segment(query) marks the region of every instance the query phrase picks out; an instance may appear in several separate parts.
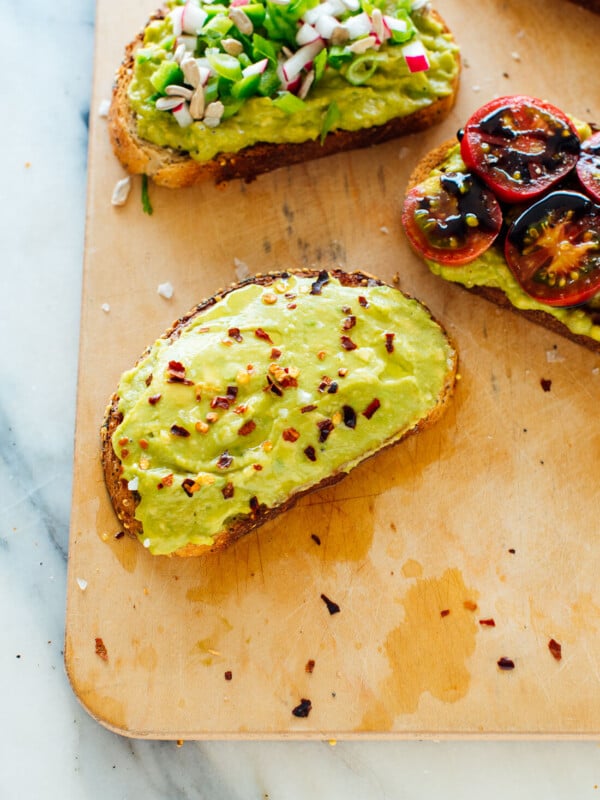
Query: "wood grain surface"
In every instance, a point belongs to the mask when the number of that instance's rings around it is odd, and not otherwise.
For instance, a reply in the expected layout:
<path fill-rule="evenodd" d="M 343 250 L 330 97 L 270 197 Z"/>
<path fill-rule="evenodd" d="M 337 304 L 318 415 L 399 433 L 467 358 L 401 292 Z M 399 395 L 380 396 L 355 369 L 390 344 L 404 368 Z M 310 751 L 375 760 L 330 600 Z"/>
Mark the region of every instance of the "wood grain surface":
<path fill-rule="evenodd" d="M 382 146 L 277 171 L 252 182 L 173 191 L 150 188 L 154 215 L 143 214 L 138 180 L 125 208 L 111 207 L 111 192 L 122 171 L 109 149 L 105 120 L 96 113 L 109 88 L 124 46 L 154 9 L 142 0 L 98 0 L 95 80 L 91 110 L 88 202 L 66 632 L 66 666 L 75 694 L 102 724 L 127 736 L 169 739 L 306 737 L 596 736 L 600 735 L 600 536 L 598 495 L 600 363 L 597 356 L 431 276 L 409 249 L 401 231 L 400 211 L 404 187 L 417 158 L 455 132 L 477 106 L 496 95 L 514 92 L 539 95 L 585 119 L 600 120 L 600 94 L 592 70 L 597 64 L 600 18 L 562 0 L 523 3 L 518 0 L 439 0 L 438 7 L 460 41 L 465 64 L 458 104 L 450 118 L 436 129 Z M 436 427 L 362 466 L 337 486 L 305 499 L 295 509 L 224 553 L 194 561 L 153 557 L 120 532 L 103 484 L 99 460 L 99 430 L 105 406 L 122 373 L 173 320 L 235 278 L 238 260 L 251 272 L 309 266 L 365 269 L 388 281 L 397 273 L 401 288 L 423 300 L 446 326 L 461 351 L 461 378 L 452 408 Z M 157 294 L 157 286 L 169 280 L 175 289 L 170 301 Z M 291 712 L 305 698 L 313 707 L 305 718 Z M 551 638 L 562 645 L 562 659 L 556 660 L 548 647 Z M 322 595 L 338 604 L 340 613 L 330 614 Z M 512 671 L 498 668 L 502 656 L 515 662 Z"/>

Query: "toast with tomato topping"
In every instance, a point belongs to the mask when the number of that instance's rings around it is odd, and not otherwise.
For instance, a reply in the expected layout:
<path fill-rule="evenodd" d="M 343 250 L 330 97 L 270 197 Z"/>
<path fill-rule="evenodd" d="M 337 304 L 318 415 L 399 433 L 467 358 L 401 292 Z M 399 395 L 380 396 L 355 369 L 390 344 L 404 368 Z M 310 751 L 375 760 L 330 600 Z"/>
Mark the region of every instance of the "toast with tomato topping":
<path fill-rule="evenodd" d="M 102 431 L 102 461 L 107 490 L 121 525 L 154 555 L 194 556 L 221 549 L 292 507 L 300 497 L 341 480 L 353 468 L 387 448 L 435 424 L 453 396 L 458 354 L 443 328 L 422 304 L 370 275 L 357 272 L 304 270 L 255 276 L 204 301 L 177 322 L 147 350 L 132 369 L 124 373 L 108 407 Z"/>
<path fill-rule="evenodd" d="M 362 0 L 329 0 L 286 3 L 281 0 L 226 0 L 222 3 L 176 0 L 154 14 L 141 33 L 127 46 L 124 59 L 117 72 L 109 115 L 109 132 L 115 154 L 129 173 L 146 175 L 161 185 L 176 189 L 209 180 L 217 183 L 237 178 L 249 181 L 263 172 L 348 150 L 365 147 L 428 128 L 446 117 L 455 103 L 460 71 L 459 50 L 440 15 L 422 0 L 391 0 L 383 10 L 362 4 Z"/>
<path fill-rule="evenodd" d="M 402 213 L 403 228 L 414 251 L 424 259 L 433 273 L 549 329 L 596 352 L 600 352 L 600 134 L 590 125 L 576 120 L 546 101 L 521 95 L 497 98 L 476 111 L 454 139 L 447 141 L 423 157 L 410 177 Z"/>

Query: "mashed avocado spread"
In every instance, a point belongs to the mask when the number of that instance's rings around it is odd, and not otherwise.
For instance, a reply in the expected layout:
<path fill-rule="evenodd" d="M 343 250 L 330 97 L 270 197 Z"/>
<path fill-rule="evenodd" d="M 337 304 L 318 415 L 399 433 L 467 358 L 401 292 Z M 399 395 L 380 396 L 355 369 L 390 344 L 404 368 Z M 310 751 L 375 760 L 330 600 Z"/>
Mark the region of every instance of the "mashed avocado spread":
<path fill-rule="evenodd" d="M 174 15 L 181 3 L 171 3 L 172 12 L 164 19 L 152 21 L 145 30 L 143 46 L 137 50 L 128 97 L 136 115 L 138 136 L 155 144 L 187 151 L 195 159 L 206 162 L 219 153 L 234 152 L 257 143 L 295 143 L 321 138 L 334 129 L 353 131 L 379 125 L 417 111 L 452 93 L 459 69 L 458 48 L 426 4 L 407 0 L 314 0 L 267 0 L 240 5 L 225 3 L 199 3 L 195 12 L 204 22 L 195 35 L 180 34 L 179 23 Z M 188 109 L 195 110 L 189 93 L 181 109 L 172 109 L 169 81 L 196 93 L 197 87 L 189 84 L 190 69 L 180 70 L 181 60 L 195 59 L 201 70 L 202 110 L 192 118 Z M 407 45 L 421 50 L 428 67 L 411 73 L 404 50 Z M 330 38 L 315 44 L 299 45 L 296 37 L 314 37 L 314 31 L 326 31 Z M 240 23 L 243 33 L 231 20 L 231 6 L 245 14 L 251 25 Z M 327 12 L 315 18 L 315 8 L 327 5 Z M 305 64 L 298 53 L 308 47 Z M 374 24 L 383 41 L 371 30 Z"/>
<path fill-rule="evenodd" d="M 176 339 L 159 339 L 136 367 L 123 375 L 118 391 L 123 419 L 112 439 L 130 489 L 140 494 L 135 516 L 143 524 L 142 542 L 155 554 L 169 554 L 188 543 L 210 545 L 218 533 L 232 520 L 250 515 L 263 505 L 274 507 L 333 473 L 346 472 L 385 444 L 399 439 L 436 405 L 449 377 L 454 352 L 443 332 L 420 303 L 385 285 L 343 286 L 335 276 L 321 273 L 318 278 L 284 274 L 269 285 L 247 284 L 227 294 L 192 319 Z"/>
<path fill-rule="evenodd" d="M 444 265 L 427 259 L 428 266 L 433 273 L 448 281 L 460 283 L 468 288 L 475 286 L 485 286 L 502 290 L 515 308 L 522 310 L 539 310 L 551 315 L 561 322 L 574 334 L 587 336 L 600 342 L 600 326 L 594 324 L 591 317 L 584 308 L 560 308 L 541 303 L 525 293 L 509 269 L 501 250 L 494 245 L 471 263 L 462 266 Z M 466 167 L 460 156 L 460 149 L 458 144 L 449 150 L 446 160 L 432 174 L 443 171 L 456 172 L 465 171 Z M 575 120 L 582 141 L 591 134 L 590 128 L 584 123 Z"/>

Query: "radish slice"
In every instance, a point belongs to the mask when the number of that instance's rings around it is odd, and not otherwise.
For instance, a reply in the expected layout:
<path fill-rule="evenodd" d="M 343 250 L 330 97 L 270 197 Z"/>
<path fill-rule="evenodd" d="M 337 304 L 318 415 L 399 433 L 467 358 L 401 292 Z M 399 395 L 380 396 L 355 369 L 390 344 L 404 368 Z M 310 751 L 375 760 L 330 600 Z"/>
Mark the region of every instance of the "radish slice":
<path fill-rule="evenodd" d="M 299 29 L 296 35 L 296 41 L 298 45 L 302 46 L 318 40 L 320 37 L 318 31 L 311 25 L 305 22 Z"/>
<path fill-rule="evenodd" d="M 384 15 L 383 20 L 385 24 L 391 31 L 395 31 L 404 33 L 407 29 L 407 23 L 403 20 L 392 17 L 388 15 Z"/>
<path fill-rule="evenodd" d="M 361 12 L 363 13 L 348 18 L 343 24 L 351 39 L 355 39 L 361 36 L 365 36 L 371 33 L 372 28 L 370 19 L 366 12 Z"/>
<path fill-rule="evenodd" d="M 412 73 L 428 70 L 430 66 L 425 48 L 423 44 L 420 40 L 415 40 L 402 47 L 402 52 L 409 70 Z"/>
<path fill-rule="evenodd" d="M 286 84 L 292 82 L 308 64 L 310 64 L 317 54 L 323 49 L 325 45 L 322 39 L 320 39 L 302 47 L 283 63 L 282 67 L 282 71 Z"/>
<path fill-rule="evenodd" d="M 177 107 L 173 109 L 172 113 L 181 128 L 187 127 L 193 123 L 193 119 L 189 110 L 187 103 L 183 103 Z"/>
<path fill-rule="evenodd" d="M 251 64 L 242 70 L 243 77 L 247 77 L 253 75 L 265 73 L 264 72 L 268 64 L 268 58 L 265 58 L 255 63 Z"/>
<path fill-rule="evenodd" d="M 249 0 L 232 0 L 230 4 L 230 7 L 234 7 L 247 5 L 249 4 Z"/>
<path fill-rule="evenodd" d="M 197 6 L 190 2 L 187 2 L 183 8 L 181 20 L 183 31 L 188 34 L 198 34 L 202 28 L 208 16 L 206 12 Z"/>
<path fill-rule="evenodd" d="M 347 10 L 354 12 L 360 10 L 360 0 L 343 0 L 343 3 Z"/>
<path fill-rule="evenodd" d="M 183 33 L 182 23 L 182 19 L 184 7 L 178 6 L 170 12 L 169 17 L 170 18 L 173 30 L 173 36 L 178 37 Z"/>
<path fill-rule="evenodd" d="M 197 44 L 197 37 L 194 35 L 179 35 L 176 40 L 178 45 L 184 45 L 186 52 L 191 53 L 195 51 Z"/>
<path fill-rule="evenodd" d="M 325 0 L 325 1 L 312 8 L 308 9 L 303 16 L 302 19 L 310 24 L 314 24 L 320 17 L 325 15 L 336 16 L 343 13 L 347 10 L 342 0 Z"/>
<path fill-rule="evenodd" d="M 315 21 L 315 28 L 323 39 L 330 39 L 334 30 L 340 26 L 340 22 L 333 16 L 329 15 L 322 15 Z"/>

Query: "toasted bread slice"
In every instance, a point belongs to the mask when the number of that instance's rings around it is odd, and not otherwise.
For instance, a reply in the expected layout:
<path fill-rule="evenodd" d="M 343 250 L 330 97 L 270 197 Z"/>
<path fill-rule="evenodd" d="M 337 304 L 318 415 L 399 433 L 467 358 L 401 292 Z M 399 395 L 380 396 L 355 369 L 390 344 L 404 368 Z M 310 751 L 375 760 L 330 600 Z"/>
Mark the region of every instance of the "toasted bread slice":
<path fill-rule="evenodd" d="M 455 103 L 459 80 L 460 60 L 458 50 L 454 53 L 456 72 L 449 95 L 432 98 L 430 103 L 407 115 L 394 118 L 384 124 L 353 131 L 339 129 L 329 132 L 322 141 L 318 138 L 294 143 L 279 143 L 259 142 L 235 152 L 223 152 L 208 161 L 195 160 L 186 151 L 156 145 L 138 136 L 136 114 L 132 109 L 128 94 L 134 71 L 135 54 L 143 44 L 143 30 L 126 48 L 125 57 L 117 72 L 109 115 L 109 131 L 114 153 L 130 174 L 145 174 L 158 184 L 170 188 L 188 187 L 206 181 L 219 183 L 238 178 L 250 181 L 260 174 L 285 166 L 308 161 L 340 152 L 378 144 L 394 138 L 426 129 L 442 121 L 449 113 Z M 431 16 L 442 25 L 445 33 L 450 34 L 449 29 L 435 10 L 430 10 Z M 165 13 L 163 9 L 156 13 L 150 21 L 164 19 Z"/>
<path fill-rule="evenodd" d="M 355 466 L 408 436 L 428 428 L 442 415 L 453 393 L 458 355 L 447 335 L 422 304 L 365 273 L 304 271 L 256 276 L 207 299 L 175 323 L 124 376 L 107 409 L 101 433 L 104 476 L 110 498 L 123 527 L 156 554 L 191 556 L 224 549 L 242 536 L 291 508 L 300 497 L 341 480 Z M 139 414 L 145 417 L 142 427 L 137 427 Z"/>
<path fill-rule="evenodd" d="M 594 352 L 600 352 L 600 342 L 586 335 L 575 333 L 552 314 L 541 309 L 517 308 L 500 288 L 483 285 L 466 285 L 457 280 L 457 284 L 471 293 L 482 297 L 498 306 L 508 309 L 549 330 L 581 345 Z M 456 139 L 450 139 L 426 154 L 419 162 L 410 176 L 406 191 L 408 192 L 428 178 L 433 171 L 439 169 L 446 159 L 449 151 L 456 146 Z M 600 324 L 600 312 L 589 310 L 588 312 L 596 325 Z"/>

